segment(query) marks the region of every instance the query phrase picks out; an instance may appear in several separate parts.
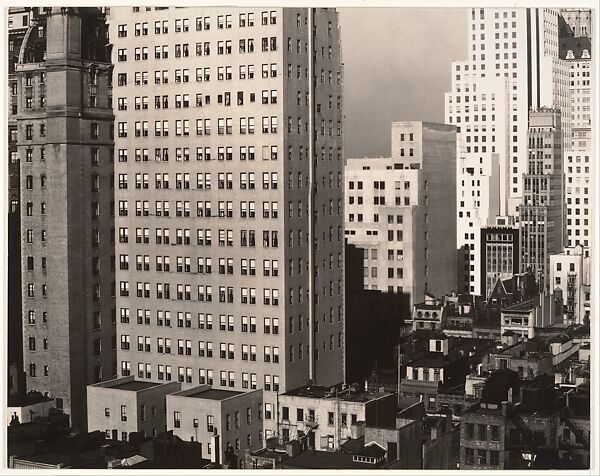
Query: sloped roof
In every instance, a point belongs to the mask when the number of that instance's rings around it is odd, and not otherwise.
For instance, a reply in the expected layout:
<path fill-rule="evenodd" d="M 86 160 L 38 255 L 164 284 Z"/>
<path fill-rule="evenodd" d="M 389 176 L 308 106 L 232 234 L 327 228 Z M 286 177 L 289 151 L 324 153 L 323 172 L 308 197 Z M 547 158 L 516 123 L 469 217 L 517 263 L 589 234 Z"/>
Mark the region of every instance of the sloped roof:
<path fill-rule="evenodd" d="M 386 456 L 387 451 L 376 442 L 371 442 L 363 447 L 362 449 L 355 454 L 360 456 L 378 458 Z"/>
<path fill-rule="evenodd" d="M 357 454 L 364 446 L 364 435 L 359 438 L 355 439 L 349 439 L 340 446 L 340 450 L 352 454 Z"/>
<path fill-rule="evenodd" d="M 582 53 L 584 49 L 587 49 L 591 56 L 591 40 L 586 37 L 566 37 L 566 38 L 560 38 L 559 53 L 561 59 L 565 59 L 568 51 L 572 50 L 574 55 L 577 59 L 581 58 Z"/>

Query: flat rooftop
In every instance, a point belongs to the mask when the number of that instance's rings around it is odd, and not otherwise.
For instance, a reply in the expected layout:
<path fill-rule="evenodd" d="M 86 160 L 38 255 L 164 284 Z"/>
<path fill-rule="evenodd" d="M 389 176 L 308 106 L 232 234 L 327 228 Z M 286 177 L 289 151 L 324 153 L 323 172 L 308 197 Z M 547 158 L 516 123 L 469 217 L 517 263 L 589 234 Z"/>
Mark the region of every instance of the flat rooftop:
<path fill-rule="evenodd" d="M 312 386 L 306 386 L 291 390 L 282 395 L 321 399 L 336 398 L 336 391 L 331 392 L 332 388 L 328 387 L 314 385 Z M 343 390 L 338 388 L 337 393 L 337 397 L 341 400 L 359 402 L 366 402 L 380 398 L 392 394 L 389 392 L 378 393 L 374 392 L 370 393 L 363 390 L 355 391 L 348 389 Z"/>
<path fill-rule="evenodd" d="M 108 388 L 130 391 L 138 391 L 157 386 L 161 385 L 160 383 L 156 383 L 147 381 L 130 381 L 128 382 L 120 383 L 116 385 L 105 387 Z"/>
<path fill-rule="evenodd" d="M 197 398 L 215 400 L 223 400 L 235 396 L 242 394 L 244 392 L 228 390 L 216 389 L 211 388 L 207 390 L 202 389 L 194 393 L 187 394 L 186 397 Z"/>

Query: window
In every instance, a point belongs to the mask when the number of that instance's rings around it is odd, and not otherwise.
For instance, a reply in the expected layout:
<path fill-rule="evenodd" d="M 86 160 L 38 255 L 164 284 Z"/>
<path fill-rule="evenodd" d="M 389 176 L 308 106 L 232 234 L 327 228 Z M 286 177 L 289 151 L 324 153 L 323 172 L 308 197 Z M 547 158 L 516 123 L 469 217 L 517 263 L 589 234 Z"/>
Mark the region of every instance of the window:
<path fill-rule="evenodd" d="M 473 440 L 474 438 L 474 424 L 472 423 L 466 423 L 465 426 L 465 438 L 468 440 Z"/>

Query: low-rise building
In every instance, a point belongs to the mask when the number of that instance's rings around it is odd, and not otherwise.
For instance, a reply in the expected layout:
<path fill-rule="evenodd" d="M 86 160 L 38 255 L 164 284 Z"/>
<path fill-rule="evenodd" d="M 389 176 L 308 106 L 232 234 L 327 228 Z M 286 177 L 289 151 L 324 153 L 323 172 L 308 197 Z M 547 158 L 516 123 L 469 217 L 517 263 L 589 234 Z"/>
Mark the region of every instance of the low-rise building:
<path fill-rule="evenodd" d="M 498 346 L 495 351 L 484 357 L 483 362 L 483 367 L 485 371 L 501 370 L 512 370 L 524 378 L 531 378 L 536 376 L 545 374 L 550 375 L 553 373 L 553 362 L 549 347 L 547 343 L 538 339 L 532 339 L 528 341 L 510 341 Z"/>
<path fill-rule="evenodd" d="M 439 391 L 464 386 L 466 377 L 485 354 L 494 348 L 495 343 L 491 340 L 479 339 L 448 338 L 445 334 L 430 337 L 428 350 L 415 352 L 407 358 L 404 376 L 401 380 L 400 387 L 401 395 L 422 398 L 428 412 L 436 412 L 441 406 L 438 396 Z"/>
<path fill-rule="evenodd" d="M 218 389 L 205 385 L 166 395 L 167 428 L 184 441 L 200 442 L 202 457 L 209 459 L 217 464 L 227 464 L 231 468 L 235 468 L 245 449 L 253 451 L 263 447 L 263 418 L 274 418 L 266 409 L 263 415 L 263 389 L 246 392 Z"/>
<path fill-rule="evenodd" d="M 279 431 L 279 439 L 284 443 L 292 439 L 306 440 L 306 446 L 318 450 L 337 451 L 344 442 L 352 438 L 352 433 L 358 431 L 354 427 L 362 422 L 368 426 L 377 426 L 378 422 L 392 419 L 396 412 L 397 395 L 386 391 L 366 392 L 360 390 L 355 386 L 343 389 L 335 387 L 306 386 L 279 395 L 279 411 L 280 419 L 277 424 Z"/>
<path fill-rule="evenodd" d="M 552 355 L 553 365 L 558 365 L 575 355 L 577 357 L 581 344 L 577 342 L 574 342 L 572 338 L 565 334 L 560 334 L 550 339 L 549 342 L 550 351 Z"/>
<path fill-rule="evenodd" d="M 165 398 L 167 394 L 177 391 L 182 387 L 179 382 L 161 383 L 135 380 L 134 376 L 127 376 L 87 386 L 88 416 L 88 427 L 90 431 L 103 431 L 108 439 L 127 441 L 131 432 L 138 432 L 150 436 L 155 436 L 166 429 L 165 405 Z"/>
<path fill-rule="evenodd" d="M 456 462 L 453 453 L 453 445 L 454 429 L 450 411 L 445 417 L 441 416 L 429 416 L 424 419 L 423 424 L 423 430 L 422 455 L 423 462 L 422 469 L 429 470 L 439 469 L 438 470 L 456 469 Z"/>
<path fill-rule="evenodd" d="M 547 376 L 536 379 L 521 389 L 518 374 L 509 370 L 501 370 L 492 374 L 486 383 L 481 402 L 464 412 L 461 418 L 460 449 L 460 468 L 478 470 L 523 469 L 548 469 L 558 467 L 559 452 L 558 447 L 560 411 L 562 404 L 555 393 L 553 379 Z"/>
<path fill-rule="evenodd" d="M 22 396 L 18 394 L 11 395 L 8 400 L 8 405 L 6 409 L 6 424 L 11 425 L 28 422 L 33 422 L 34 419 L 40 417 L 46 417 L 52 409 L 55 409 L 55 400 L 51 399 L 44 395 L 38 392 L 30 392 Z"/>
<path fill-rule="evenodd" d="M 501 332 L 513 331 L 523 339 L 531 339 L 536 335 L 535 328 L 544 328 L 562 321 L 562 303 L 560 297 L 546 292 L 537 295 L 530 299 L 516 303 L 501 309 Z"/>
<path fill-rule="evenodd" d="M 432 330 L 441 330 L 444 319 L 446 305 L 442 299 L 438 299 L 429 294 L 425 294 L 425 302 L 413 305 L 412 322 L 412 327 L 413 331 Z"/>
<path fill-rule="evenodd" d="M 398 410 L 394 418 L 380 421 L 377 425 L 368 425 L 364 426 L 363 442 L 374 442 L 387 450 L 386 457 L 386 468 L 395 469 L 419 469 L 423 468 L 422 451 L 422 443 L 424 436 L 423 432 L 424 428 L 423 423 L 426 415 L 423 402 L 415 398 L 399 397 L 398 402 Z M 349 446 L 353 441 L 349 441 L 343 446 Z"/>
<path fill-rule="evenodd" d="M 473 337 L 482 338 L 489 338 L 499 340 L 502 334 L 501 327 L 501 315 L 502 309 L 533 298 L 538 292 L 538 287 L 535 281 L 535 277 L 530 273 L 514 275 L 508 279 L 497 279 L 495 285 L 482 308 L 477 314 L 476 319 L 473 325 Z"/>
<path fill-rule="evenodd" d="M 478 309 L 481 303 L 476 296 L 468 294 L 452 294 L 444 298 L 447 305 L 446 312 L 442 326 L 444 333 L 449 336 L 469 338 L 473 337 L 473 324 L 476 320 L 478 313 Z"/>
<path fill-rule="evenodd" d="M 585 469 L 590 468 L 590 388 L 589 383 L 581 385 L 576 388 L 568 389 L 562 396 L 564 399 L 565 407 L 561 413 L 560 426 L 559 441 L 561 468 L 568 468 Z"/>

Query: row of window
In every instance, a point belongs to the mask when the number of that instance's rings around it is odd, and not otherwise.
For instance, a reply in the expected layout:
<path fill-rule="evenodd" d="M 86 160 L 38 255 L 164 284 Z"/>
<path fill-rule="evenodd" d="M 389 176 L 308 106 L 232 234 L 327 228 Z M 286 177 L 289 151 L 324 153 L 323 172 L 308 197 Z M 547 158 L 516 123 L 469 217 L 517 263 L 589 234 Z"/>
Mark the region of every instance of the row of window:
<path fill-rule="evenodd" d="M 279 363 L 279 347 L 275 346 L 264 346 L 263 351 L 263 362 Z M 231 343 L 219 343 L 219 357 L 222 359 L 227 359 L 231 360 L 235 359 L 235 345 Z M 246 361 L 256 361 L 257 349 L 256 345 L 241 344 L 241 360 Z M 213 349 L 213 342 L 209 341 L 198 341 L 198 356 L 212 358 L 214 354 Z M 177 339 L 177 354 L 180 355 L 192 356 L 192 340 Z M 160 354 L 171 354 L 171 339 L 160 337 L 156 339 L 156 351 Z M 137 341 L 137 350 L 140 352 L 152 352 L 152 341 L 151 337 L 138 336 Z M 127 351 L 131 350 L 131 339 L 129 334 L 121 334 L 120 341 L 120 348 Z M 34 341 L 34 348 L 29 350 L 35 350 L 35 338 Z"/>
<path fill-rule="evenodd" d="M 211 274 L 213 269 L 213 262 L 211 257 L 198 257 L 196 270 L 192 271 L 192 257 L 186 257 L 178 256 L 176 259 L 176 266 L 175 271 L 179 273 L 187 273 L 196 272 L 199 274 Z M 250 259 L 242 258 L 240 261 L 240 275 L 256 276 L 256 259 Z M 214 271 L 220 274 L 234 274 L 234 258 L 218 258 L 218 268 Z M 263 276 L 267 277 L 271 276 L 275 277 L 279 275 L 279 269 L 278 260 L 271 260 L 267 259 L 263 261 Z M 150 271 L 150 255 L 136 255 L 136 265 L 135 269 L 139 271 Z M 161 271 L 170 272 L 170 256 L 155 256 L 156 262 L 155 271 Z M 124 270 L 129 270 L 129 255 L 122 253 L 119 257 L 119 269 Z M 28 269 L 33 269 L 33 261 L 32 266 Z"/>
<path fill-rule="evenodd" d="M 475 464 L 483 466 L 500 466 L 500 455 L 499 451 L 493 450 L 487 450 L 479 448 L 477 449 L 467 447 L 465 450 L 465 463 L 471 465 Z"/>
<path fill-rule="evenodd" d="M 219 384 L 223 387 L 235 387 L 235 381 L 236 379 L 234 371 L 220 371 L 220 380 L 215 383 L 212 369 L 198 369 L 198 384 L 216 385 Z M 278 375 L 265 374 L 263 389 L 269 391 L 279 391 L 280 385 L 280 379 Z M 193 383 L 193 370 L 189 367 L 177 367 L 177 382 Z M 173 378 L 171 365 L 166 365 L 158 364 L 156 377 L 160 381 L 171 381 Z M 138 363 L 137 377 L 141 379 L 153 379 L 152 364 L 148 363 Z M 256 389 L 256 374 L 243 372 L 241 374 L 242 379 L 241 384 L 242 388 Z M 131 362 L 127 361 L 121 361 L 121 376 L 127 376 L 131 375 Z"/>
<path fill-rule="evenodd" d="M 212 215 L 212 201 L 196 201 L 196 216 L 209 218 L 215 216 L 222 218 L 234 218 L 233 201 L 218 201 L 218 214 Z M 256 217 L 256 201 L 239 201 L 239 208 L 240 212 L 239 217 L 252 219 Z M 279 217 L 278 202 L 272 202 L 264 201 L 262 217 L 275 219 Z M 153 217 L 170 217 L 169 201 L 155 201 Z M 175 217 L 191 217 L 191 201 L 176 201 Z M 137 200 L 135 204 L 136 216 L 150 216 L 150 202 Z M 127 201 L 119 201 L 119 216 L 125 216 L 129 214 Z M 288 201 L 288 217 L 293 218 L 295 214 L 295 205 L 294 201 Z M 301 218 L 303 214 L 303 201 L 297 201 L 297 217 Z M 93 218 L 98 218 L 99 212 L 99 206 L 97 202 L 93 202 Z M 334 200 L 329 200 L 329 217 L 334 215 Z M 337 215 L 341 215 L 341 200 L 338 200 Z M 375 214 L 374 221 L 379 223 L 379 215 Z M 354 214 L 350 214 L 350 222 L 354 221 Z M 362 214 L 358 214 L 358 221 L 362 222 Z M 306 215 L 308 215 L 308 204 L 306 204 Z M 244 190 L 247 187 L 239 187 Z M 405 199 L 405 205 L 409 204 Z M 324 203 L 324 213 L 326 212 Z"/>
<path fill-rule="evenodd" d="M 234 287 L 230 286 L 218 286 L 218 302 L 227 303 L 234 303 Z M 256 304 L 256 288 L 241 287 L 240 290 L 240 302 L 243 304 Z M 277 289 L 269 289 L 265 288 L 263 291 L 263 304 L 277 306 L 279 303 L 279 293 Z M 179 300 L 192 300 L 191 284 L 177 284 L 177 291 L 174 299 Z M 212 285 L 198 285 L 198 301 L 213 302 Z M 170 283 L 156 283 L 156 298 L 161 299 L 171 299 Z M 137 297 L 142 298 L 150 298 L 150 282 L 136 282 Z M 130 293 L 129 281 L 120 281 L 119 286 L 120 297 L 128 297 Z M 294 289 L 290 287 L 288 291 L 289 303 L 292 304 L 295 302 L 294 293 Z M 297 298 L 298 303 L 302 303 L 304 294 L 301 286 L 298 291 Z M 334 296 L 334 281 L 329 281 L 329 295 Z M 341 281 L 338 281 L 338 295 L 341 295 Z M 332 269 L 333 255 L 330 255 L 330 269 Z M 323 289 L 323 295 L 327 295 L 326 286 Z M 402 274 L 399 267 L 398 274 Z M 289 269 L 294 269 L 291 265 Z M 340 264 L 338 260 L 338 269 Z"/>
<path fill-rule="evenodd" d="M 254 161 L 256 157 L 256 146 L 239 146 L 238 155 L 240 161 Z M 234 151 L 233 146 L 222 146 L 217 148 L 216 159 L 220 161 L 233 161 Z M 264 145 L 262 149 L 261 160 L 278 160 L 279 154 L 277 145 Z M 196 161 L 210 161 L 215 159 L 212 147 L 196 147 Z M 179 162 L 186 162 L 190 160 L 190 147 L 185 147 L 175 148 L 175 160 Z M 134 158 L 136 162 L 149 162 L 150 150 L 146 148 L 134 149 Z M 154 161 L 159 162 L 169 161 L 169 148 L 154 148 Z M 323 162 L 327 156 L 329 161 L 333 161 L 333 147 L 321 147 L 320 155 Z M 118 149 L 118 162 L 128 162 L 128 149 Z M 309 149 L 303 146 L 298 146 L 298 160 L 303 160 Z M 92 165 L 96 167 L 99 163 L 97 149 L 93 149 L 92 160 Z M 287 160 L 294 160 L 295 155 L 293 146 L 288 146 Z M 341 148 L 337 148 L 336 160 L 341 162 Z M 27 162 L 32 162 L 32 149 L 28 149 Z M 298 175 L 299 188 L 301 188 L 301 171 Z M 338 182 L 341 187 L 341 172 L 338 172 Z M 44 149 L 41 149 L 41 160 L 45 159 Z M 288 177 L 291 190 L 292 179 L 290 173 Z M 308 186 L 308 179 L 305 175 L 305 179 Z M 317 150 L 314 157 L 318 157 Z"/>
<path fill-rule="evenodd" d="M 320 127 L 315 130 L 322 135 L 334 136 L 334 125 L 336 136 L 341 136 L 342 127 L 341 121 L 321 120 Z M 278 132 L 278 116 L 263 116 L 261 123 L 261 132 L 265 134 Z M 308 121 L 303 121 L 301 117 L 294 121 L 293 117 L 288 117 L 287 126 L 287 132 L 291 134 L 294 130 L 300 135 L 303 131 L 308 133 Z M 239 122 L 239 135 L 254 134 L 256 129 L 254 117 L 240 117 Z M 233 135 L 233 118 L 217 118 L 217 135 Z M 211 121 L 209 117 L 205 119 L 196 119 L 196 135 L 211 136 Z M 190 136 L 190 119 L 185 119 L 175 120 L 175 136 Z M 135 129 L 135 137 L 150 137 L 150 121 L 137 121 L 134 123 Z M 154 121 L 154 137 L 169 136 L 169 120 Z M 128 137 L 128 122 L 118 122 L 118 137 L 123 138 Z M 410 156 L 413 156 L 413 149 L 410 149 Z M 295 121 L 298 127 L 293 127 Z M 404 148 L 401 151 L 404 156 Z"/>
<path fill-rule="evenodd" d="M 238 66 L 238 79 L 243 80 L 255 79 L 255 66 L 252 64 L 243 64 Z M 233 79 L 233 66 L 229 65 L 216 67 L 217 80 L 221 81 Z M 261 65 L 261 72 L 262 78 L 275 78 L 278 76 L 277 71 L 277 63 L 266 63 Z M 190 82 L 190 69 L 185 68 L 174 70 L 174 79 L 175 83 L 186 83 Z M 211 67 L 196 67 L 196 82 L 209 82 L 211 78 Z M 169 84 L 169 70 L 154 70 L 154 85 Z M 133 84 L 137 86 L 149 84 L 149 71 L 137 71 L 133 73 L 134 79 Z M 321 69 L 319 75 L 320 83 L 332 85 L 333 79 L 334 71 L 330 70 Z M 128 86 L 128 72 L 118 73 L 117 80 L 117 86 Z M 303 75 L 301 65 L 296 65 L 296 79 L 308 79 L 308 68 L 304 69 Z M 289 62 L 286 74 L 288 79 L 292 79 L 293 75 L 293 65 Z M 341 72 L 336 72 L 336 84 L 341 86 Z M 208 98 L 204 103 L 211 104 Z M 315 71 L 315 83 L 318 75 Z M 196 105 L 200 107 L 201 103 Z"/>
<path fill-rule="evenodd" d="M 218 286 L 218 302 L 223 302 L 234 303 L 234 286 Z M 240 303 L 245 304 L 256 304 L 256 288 L 240 287 Z M 197 290 L 197 301 L 213 302 L 213 287 L 210 285 L 198 285 Z M 269 289 L 265 288 L 263 291 L 263 304 L 277 306 L 279 303 L 279 291 L 276 289 Z M 174 298 L 178 300 L 191 300 L 192 296 L 191 285 L 187 284 L 177 284 Z M 158 299 L 171 299 L 171 295 L 170 291 L 171 287 L 170 283 L 156 283 L 156 292 L 155 297 Z M 150 286 L 150 282 L 136 282 L 137 297 L 142 298 L 151 298 Z M 119 286 L 119 295 L 123 297 L 128 297 L 130 293 L 129 281 L 120 281 Z"/>
<path fill-rule="evenodd" d="M 261 37 L 261 52 L 276 52 L 278 48 L 278 41 L 277 37 Z M 250 53 L 254 52 L 254 38 L 239 39 L 239 53 Z M 232 40 L 217 41 L 217 54 L 221 55 L 226 54 L 232 54 Z M 174 51 L 175 57 L 185 57 L 189 56 L 189 43 L 174 44 Z M 169 55 L 169 45 L 156 45 L 154 59 L 168 59 Z M 134 51 L 134 58 L 136 61 L 149 59 L 149 47 L 137 47 Z M 125 62 L 128 60 L 128 48 L 121 48 L 117 50 L 117 62 Z M 206 42 L 200 47 L 200 43 L 196 43 L 196 55 L 199 51 L 206 55 L 210 55 L 210 46 L 206 49 Z"/>
<path fill-rule="evenodd" d="M 170 242 L 170 228 L 155 228 L 155 244 L 174 245 L 191 245 L 191 229 L 176 229 L 175 242 Z M 256 247 L 256 230 L 251 229 L 247 230 L 240 230 L 240 246 L 247 247 Z M 212 229 L 196 229 L 196 244 L 199 246 L 212 246 Z M 218 246 L 234 246 L 233 234 L 233 230 L 226 230 L 220 229 L 218 232 Z M 297 239 L 294 238 L 294 231 L 290 230 L 288 234 L 288 246 L 293 248 L 295 240 L 298 246 L 304 245 L 309 236 L 300 228 L 297 234 Z M 278 235 L 277 231 L 263 231 L 263 247 L 278 247 Z M 141 244 L 150 244 L 150 228 L 136 228 L 136 243 Z M 129 243 L 129 230 L 126 226 L 119 228 L 119 243 Z M 93 243 L 97 246 L 99 242 L 99 231 L 95 230 L 93 234 Z M 33 230 L 27 230 L 27 243 L 33 243 Z M 333 227 L 329 227 L 329 242 L 333 244 L 334 238 L 334 232 Z M 337 241 L 341 241 L 342 231 L 342 227 L 338 225 Z M 326 239 L 326 235 L 322 238 Z"/>
<path fill-rule="evenodd" d="M 262 104 L 277 104 L 278 100 L 277 90 L 262 90 L 261 95 L 261 100 Z M 190 94 L 175 94 L 174 104 L 175 108 L 189 108 L 191 103 L 190 100 Z M 169 95 L 156 95 L 154 98 L 154 105 L 155 109 L 169 109 Z M 134 98 L 134 106 L 135 110 L 147 110 L 149 106 L 149 100 L 148 96 L 139 96 Z M 197 93 L 195 97 L 196 99 L 195 103 L 196 107 L 200 107 L 210 104 L 210 96 Z M 226 92 L 217 96 L 217 102 L 226 106 L 231 106 L 231 92 Z M 128 109 L 128 97 L 119 97 L 117 103 L 118 110 L 124 111 Z M 237 91 L 237 105 L 244 105 L 244 91 Z M 256 100 L 255 93 L 249 93 L 249 100 L 252 104 Z M 338 109 L 341 108 L 341 99 L 338 95 Z M 332 101 L 332 97 L 329 104 L 331 109 Z"/>
<path fill-rule="evenodd" d="M 253 27 L 255 22 L 255 12 L 248 12 L 238 14 L 238 27 L 242 28 L 249 27 Z M 217 29 L 230 29 L 233 25 L 233 15 L 228 14 L 226 15 L 217 15 L 216 22 Z M 277 25 L 277 11 L 264 11 L 260 13 L 261 21 L 261 25 Z M 175 33 L 190 32 L 190 18 L 179 18 L 174 20 L 174 29 Z M 195 18 L 196 31 L 209 31 L 211 28 L 211 17 L 209 16 Z M 168 34 L 169 30 L 169 20 L 159 20 L 154 22 L 154 34 Z M 149 26 L 148 22 L 135 23 L 134 32 L 135 36 L 147 36 L 149 31 Z M 127 37 L 128 31 L 128 24 L 119 24 L 117 28 L 118 37 L 122 38 Z M 134 7 L 134 13 L 139 11 L 139 7 Z M 299 21 L 297 21 L 297 26 L 300 26 Z"/>
<path fill-rule="evenodd" d="M 262 186 L 263 190 L 278 190 L 278 172 L 262 172 Z M 240 172 L 239 179 L 239 189 L 254 189 L 256 184 L 255 172 Z M 196 173 L 196 179 L 195 188 L 199 190 L 210 190 L 212 186 L 212 178 L 211 173 Z M 217 176 L 217 183 L 218 189 L 233 189 L 233 173 L 229 172 L 219 172 Z M 154 180 L 155 189 L 160 190 L 164 190 L 169 189 L 170 184 L 169 173 L 155 173 Z M 190 189 L 190 173 L 175 173 L 175 189 Z M 149 189 L 149 180 L 150 175 L 147 173 L 135 173 L 135 189 Z M 118 189 L 128 189 L 128 174 L 118 174 Z M 45 175 L 42 175 L 40 179 L 43 188 L 45 181 Z M 302 176 L 300 172 L 299 179 L 300 189 L 302 186 Z M 27 183 L 29 189 L 29 177 L 31 177 L 31 184 L 33 184 L 33 176 L 28 176 Z M 185 155 L 185 151 L 177 153 L 181 153 Z M 341 172 L 339 176 L 341 181 Z"/>
<path fill-rule="evenodd" d="M 100 124 L 93 121 L 90 125 L 90 139 L 96 140 L 100 139 Z M 33 124 L 25 124 L 25 140 L 33 140 L 34 136 L 33 129 L 34 128 Z M 45 137 L 45 124 L 42 122 L 39 126 L 39 133 L 41 137 Z M 110 127 L 110 137 L 113 138 L 113 126 L 111 122 Z M 41 160 L 44 160 L 43 152 L 45 148 L 41 147 Z M 31 162 L 31 159 L 26 161 Z M 30 149 L 26 149 L 29 151 Z"/>
<path fill-rule="evenodd" d="M 170 243 L 170 230 L 167 228 L 156 228 L 156 244 L 175 245 L 191 245 L 191 229 L 176 229 L 176 236 L 174 242 Z M 279 247 L 278 230 L 269 231 L 264 229 L 262 244 L 264 248 L 275 248 Z M 240 230 L 240 246 L 245 247 L 256 247 L 256 230 L 245 230 Z M 196 244 L 199 246 L 212 246 L 212 229 L 196 229 Z M 234 247 L 233 230 L 218 229 L 218 246 L 223 246 Z M 136 243 L 150 244 L 149 228 L 136 228 Z M 128 228 L 119 228 L 119 243 L 128 243 Z"/>
<path fill-rule="evenodd" d="M 242 333 L 257 333 L 257 318 L 254 316 L 243 316 L 240 317 L 240 326 L 239 328 Z M 263 317 L 263 332 L 266 334 L 279 334 L 279 318 Z M 210 313 L 198 313 L 197 318 L 197 329 L 213 330 L 213 315 Z M 219 315 L 219 330 L 224 331 L 235 331 L 235 318 L 231 315 Z M 156 325 L 160 327 L 171 327 L 171 311 L 156 310 Z M 304 325 L 303 316 L 299 315 L 295 324 L 296 319 L 290 315 L 288 321 L 289 329 L 289 333 L 293 334 L 295 330 L 298 332 L 302 332 Z M 177 312 L 177 326 L 181 327 L 192 328 L 192 317 L 190 312 Z M 146 309 L 137 309 L 137 324 L 142 325 L 151 325 L 151 311 Z M 130 308 L 120 308 L 120 323 L 130 323 Z M 333 307 L 329 309 L 329 323 L 333 323 L 335 319 L 336 311 Z M 342 315 L 342 306 L 337 308 L 337 321 L 341 323 Z M 30 310 L 30 322 L 35 322 L 35 312 Z M 47 316 L 45 312 L 43 322 L 46 322 Z M 325 322 L 325 315 L 323 315 L 323 322 Z M 308 317 L 306 324 L 308 327 Z"/>
<path fill-rule="evenodd" d="M 218 201 L 218 212 L 217 216 L 221 218 L 234 218 L 233 201 Z M 196 201 L 196 217 L 212 217 L 212 201 Z M 255 218 L 255 201 L 242 201 L 240 204 L 240 218 Z M 262 218 L 278 218 L 278 202 L 272 202 L 264 201 Z M 190 201 L 175 201 L 176 209 L 175 216 L 180 217 L 191 217 Z M 169 217 L 169 201 L 155 201 L 155 211 L 154 216 L 159 217 L 164 216 Z M 135 201 L 136 216 L 150 216 L 149 201 Z M 127 201 L 119 201 L 119 216 L 128 216 L 128 210 Z"/>

